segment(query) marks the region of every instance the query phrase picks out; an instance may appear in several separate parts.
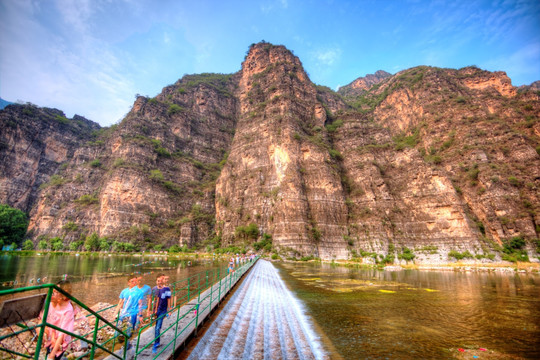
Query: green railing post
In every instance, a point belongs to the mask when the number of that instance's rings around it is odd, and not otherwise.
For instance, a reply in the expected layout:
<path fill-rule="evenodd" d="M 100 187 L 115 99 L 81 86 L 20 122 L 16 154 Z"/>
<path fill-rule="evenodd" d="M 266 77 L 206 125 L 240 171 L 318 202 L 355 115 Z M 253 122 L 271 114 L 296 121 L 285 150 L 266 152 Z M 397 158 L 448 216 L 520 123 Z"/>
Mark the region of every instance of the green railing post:
<path fill-rule="evenodd" d="M 190 278 L 188 278 L 187 289 L 187 300 L 189 303 L 190 299 Z"/>
<path fill-rule="evenodd" d="M 180 307 L 179 305 L 177 312 L 176 323 L 175 330 L 175 334 L 173 348 L 173 353 L 175 348 L 176 350 L 176 341 L 177 337 L 178 327 L 180 320 Z"/>
<path fill-rule="evenodd" d="M 91 350 L 90 357 L 91 360 L 94 359 L 95 351 L 95 346 L 97 339 L 97 334 L 99 327 L 99 317 L 96 317 L 96 323 L 94 329 L 92 344 L 93 343 Z"/>
<path fill-rule="evenodd" d="M 210 313 L 212 309 L 212 308 L 211 304 L 212 306 L 213 289 L 213 284 L 210 289 L 211 290 L 210 295 L 209 311 Z"/>
<path fill-rule="evenodd" d="M 39 358 L 40 353 L 44 335 L 45 333 L 45 325 L 49 310 L 50 301 L 52 296 L 53 288 L 54 287 L 49 287 L 46 298 L 44 308 L 43 315 L 40 332 L 37 342 L 36 347 L 34 358 L 36 360 L 40 359 Z"/>

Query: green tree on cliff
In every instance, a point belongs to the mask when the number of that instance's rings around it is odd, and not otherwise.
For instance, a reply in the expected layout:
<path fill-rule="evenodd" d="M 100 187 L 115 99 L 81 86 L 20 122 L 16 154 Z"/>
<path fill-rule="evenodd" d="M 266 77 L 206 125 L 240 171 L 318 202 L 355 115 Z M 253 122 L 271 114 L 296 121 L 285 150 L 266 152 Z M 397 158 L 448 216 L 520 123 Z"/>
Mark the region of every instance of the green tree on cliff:
<path fill-rule="evenodd" d="M 18 246 L 20 244 L 26 233 L 28 225 L 28 220 L 26 214 L 20 210 L 11 207 L 5 204 L 0 204 L 0 240 L 2 240 L 4 244 L 11 243 L 15 242 Z"/>
<path fill-rule="evenodd" d="M 84 248 L 88 251 L 96 251 L 98 250 L 100 245 L 99 236 L 95 232 L 90 235 L 86 237 L 86 240 L 84 244 Z"/>

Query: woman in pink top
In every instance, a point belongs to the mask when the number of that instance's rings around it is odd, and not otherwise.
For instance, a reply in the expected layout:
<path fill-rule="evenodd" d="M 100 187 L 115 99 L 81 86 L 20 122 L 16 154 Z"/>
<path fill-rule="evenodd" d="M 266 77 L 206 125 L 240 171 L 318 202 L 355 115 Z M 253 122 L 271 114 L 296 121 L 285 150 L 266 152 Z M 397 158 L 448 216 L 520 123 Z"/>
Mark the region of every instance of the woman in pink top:
<path fill-rule="evenodd" d="M 69 332 L 74 332 L 74 310 L 72 304 L 66 296 L 55 290 L 54 289 L 52 296 L 47 318 L 47 322 Z M 60 360 L 66 350 L 71 338 L 70 336 L 60 331 L 50 328 L 46 328 L 47 341 L 45 344 L 47 350 L 46 354 L 47 360 Z M 57 283 L 58 287 L 67 292 L 71 292 L 71 285 L 69 281 L 64 280 Z"/>

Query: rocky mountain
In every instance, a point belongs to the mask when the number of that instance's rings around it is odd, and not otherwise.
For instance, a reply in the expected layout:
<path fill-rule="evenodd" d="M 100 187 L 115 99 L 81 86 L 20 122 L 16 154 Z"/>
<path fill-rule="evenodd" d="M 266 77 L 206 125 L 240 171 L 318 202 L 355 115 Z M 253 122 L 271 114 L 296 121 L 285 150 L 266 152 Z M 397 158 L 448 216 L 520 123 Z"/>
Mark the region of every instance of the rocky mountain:
<path fill-rule="evenodd" d="M 40 109 L 35 118 L 23 116 L 28 106 L 11 106 L 1 112 L 0 152 L 3 156 L 0 201 L 30 212 L 32 239 L 62 238 L 66 246 L 79 243 L 92 233 L 149 248 L 155 244 L 221 247 L 232 245 L 246 246 L 263 236 L 272 238 L 274 248 L 284 256 L 312 256 L 328 259 L 364 258 L 373 261 L 399 259 L 426 262 L 446 261 L 450 258 L 473 257 L 481 261 L 530 255 L 531 261 L 537 257 L 540 226 L 538 190 L 540 183 L 540 96 L 534 89 L 515 89 L 504 72 L 487 72 L 472 66 L 457 70 L 420 66 L 392 75 L 381 71 L 356 80 L 338 92 L 312 84 L 299 59 L 285 47 L 266 43 L 252 44 L 239 72 L 232 75 L 206 74 L 185 76 L 153 98 L 137 97 L 131 111 L 121 123 L 110 128 L 78 128 L 78 142 L 53 160 L 56 165 L 45 168 L 15 165 L 26 161 L 28 145 L 20 145 L 17 138 L 34 139 L 37 149 L 52 148 L 55 143 L 40 126 L 67 138 L 61 143 L 72 144 L 67 137 L 72 129 Z M 47 151 L 42 150 L 31 161 L 45 163 Z"/>
<path fill-rule="evenodd" d="M 349 84 L 345 86 L 339 88 L 338 93 L 344 97 L 351 96 L 359 95 L 364 92 L 368 90 L 375 85 L 392 76 L 393 75 L 382 70 L 378 70 L 373 74 L 369 74 L 364 77 L 358 78 Z"/>
<path fill-rule="evenodd" d="M 16 207 L 26 212 L 30 211 L 43 191 L 44 184 L 52 179 L 53 183 L 58 177 L 53 174 L 66 167 L 79 147 L 81 142 L 91 137 L 94 132 L 100 129 L 99 125 L 80 116 L 76 115 L 71 119 L 66 118 L 64 113 L 58 109 L 40 108 L 31 104 L 24 105 L 10 105 L 0 112 L 0 122 L 1 126 L 0 141 L 0 202 Z"/>
<path fill-rule="evenodd" d="M 0 99 L 0 110 L 5 108 L 8 104 L 9 105 L 14 103 L 5 100 L 1 98 Z"/>

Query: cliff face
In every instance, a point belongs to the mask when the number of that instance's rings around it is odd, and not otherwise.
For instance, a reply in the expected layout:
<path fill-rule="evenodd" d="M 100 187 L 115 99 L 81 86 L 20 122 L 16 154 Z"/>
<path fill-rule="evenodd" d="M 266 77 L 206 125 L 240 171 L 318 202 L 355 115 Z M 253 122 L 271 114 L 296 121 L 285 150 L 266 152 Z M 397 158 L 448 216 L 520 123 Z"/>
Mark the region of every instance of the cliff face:
<path fill-rule="evenodd" d="M 364 77 L 360 77 L 349 84 L 338 89 L 338 93 L 345 97 L 352 96 L 356 96 L 370 89 L 384 80 L 392 76 L 393 75 L 382 70 L 378 70 L 373 74 L 369 74 Z"/>
<path fill-rule="evenodd" d="M 225 243 L 233 243 L 235 228 L 250 222 L 256 223 L 262 231 L 272 235 L 275 245 L 305 254 L 326 257 L 347 257 L 342 234 L 348 221 L 345 200 L 338 169 L 329 152 L 329 140 L 323 128 L 328 118 L 323 104 L 317 100 L 317 89 L 309 80 L 299 60 L 283 47 L 266 44 L 253 45 L 242 67 L 237 95 L 240 103 L 239 119 L 229 158 L 218 180 L 216 188 L 216 218 Z M 345 103 L 336 102 L 334 106 L 345 108 Z"/>
<path fill-rule="evenodd" d="M 230 95 L 233 88 L 232 76 L 204 74 L 199 76 L 187 76 L 173 85 L 167 87 L 155 98 L 138 97 L 131 111 L 120 124 L 104 131 L 93 141 L 87 142 L 76 151 L 68 167 L 57 174 L 65 181 L 61 186 L 48 186 L 32 211 L 30 229 L 35 236 L 59 236 L 70 242 L 76 241 L 93 232 L 119 240 L 134 243 L 147 248 L 159 243 L 192 245 L 211 236 L 214 229 L 214 184 L 220 169 L 220 162 L 227 152 L 235 129 L 236 100 Z"/>
<path fill-rule="evenodd" d="M 274 248 L 286 256 L 316 256 L 327 259 L 366 257 L 404 256 L 409 250 L 415 253 L 417 261 L 446 261 L 449 251 L 469 252 L 480 258 L 501 259 L 500 244 L 513 237 L 525 238 L 525 247 L 533 261 L 540 229 L 538 189 L 540 185 L 540 97 L 534 89 L 516 89 L 504 72 L 491 73 L 472 67 L 456 70 L 420 66 L 392 75 L 381 71 L 356 80 L 338 92 L 311 83 L 299 59 L 284 47 L 263 43 L 252 45 L 239 73 L 232 75 L 201 74 L 185 77 L 152 99 L 138 96 L 130 113 L 119 125 L 93 132 L 97 126 L 73 131 L 45 121 L 38 126 L 21 114 L 0 111 L 3 121 L 1 149 L 5 155 L 1 200 L 31 212 L 31 236 L 35 239 L 60 236 L 67 245 L 93 232 L 148 248 L 157 243 L 206 246 L 248 245 L 255 240 L 241 235 L 242 227 L 254 222 L 261 234 L 271 234 Z M 33 142 L 46 144 L 31 151 L 41 154 L 26 158 L 25 151 Z M 11 122 L 18 124 L 19 137 L 15 137 Z M 12 170 L 26 161 L 34 165 Z M 35 165 L 52 161 L 57 167 Z"/>
<path fill-rule="evenodd" d="M 67 119 L 62 111 L 56 109 L 40 108 L 30 104 L 25 105 L 10 105 L 0 112 L 0 122 L 1 126 L 0 137 L 0 203 L 7 203 L 28 213 L 41 192 L 40 186 L 49 181 L 50 177 L 62 166 L 66 166 L 82 140 L 91 136 L 92 132 L 100 129 L 99 125 L 77 115 L 72 119 Z"/>

